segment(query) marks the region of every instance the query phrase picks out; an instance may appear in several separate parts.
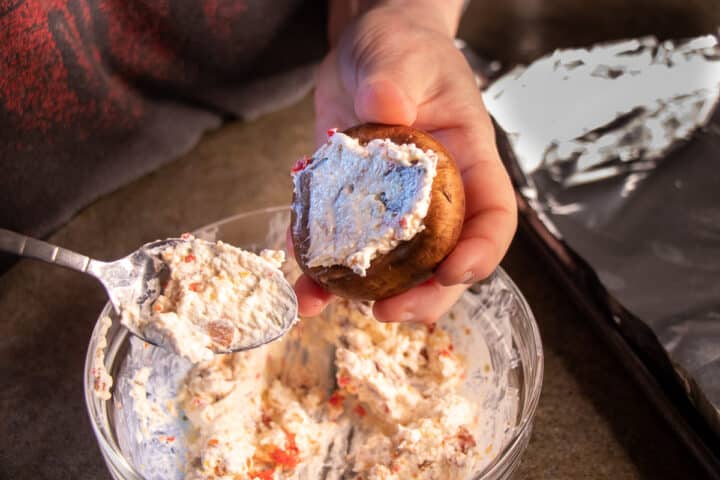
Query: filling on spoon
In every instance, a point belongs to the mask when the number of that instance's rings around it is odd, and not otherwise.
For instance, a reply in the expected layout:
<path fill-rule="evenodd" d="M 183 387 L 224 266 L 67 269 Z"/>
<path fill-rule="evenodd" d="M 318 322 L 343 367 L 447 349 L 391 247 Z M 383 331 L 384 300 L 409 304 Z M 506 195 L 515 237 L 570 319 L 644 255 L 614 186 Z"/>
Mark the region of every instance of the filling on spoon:
<path fill-rule="evenodd" d="M 135 305 L 122 309 L 122 323 L 132 330 L 141 332 L 145 338 L 169 348 L 193 362 L 211 359 L 215 353 L 227 352 L 259 344 L 284 330 L 284 315 L 290 300 L 279 286 L 284 277 L 279 269 L 285 258 L 283 251 L 266 250 L 257 255 L 220 242 L 210 243 L 185 234 L 184 241 L 168 247 L 160 253 L 160 258 L 169 268 L 169 279 L 153 304 L 150 315 L 143 315 Z"/>
<path fill-rule="evenodd" d="M 389 139 L 374 139 L 363 146 L 357 139 L 331 129 L 327 143 L 320 147 L 312 158 L 304 158 L 293 169 L 296 195 L 301 189 L 302 176 L 309 175 L 309 206 L 307 214 L 308 240 L 305 262 L 308 267 L 346 266 L 363 278 L 373 259 L 391 251 L 403 241 L 408 241 L 425 228 L 423 221 L 430 205 L 433 180 L 436 176 L 438 156 L 432 149 L 423 150 L 413 143 L 398 144 Z"/>

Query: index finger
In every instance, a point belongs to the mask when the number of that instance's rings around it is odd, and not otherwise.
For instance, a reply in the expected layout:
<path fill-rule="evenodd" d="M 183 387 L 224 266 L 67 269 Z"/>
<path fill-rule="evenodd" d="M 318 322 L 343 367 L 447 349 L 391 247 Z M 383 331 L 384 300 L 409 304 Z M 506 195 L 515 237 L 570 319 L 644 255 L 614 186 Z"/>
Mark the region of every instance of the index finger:
<path fill-rule="evenodd" d="M 517 210 L 514 192 L 508 175 L 501 161 L 495 145 L 494 134 L 482 128 L 475 128 L 476 135 L 456 134 L 451 130 L 436 134 L 456 158 L 460 167 L 466 195 L 466 212 L 463 228 L 458 243 L 454 249 L 438 268 L 435 274 L 438 282 L 444 285 L 452 285 L 460 283 L 471 283 L 488 277 L 496 268 L 509 248 L 517 226 Z M 460 138 L 462 142 L 462 148 L 457 144 Z"/>

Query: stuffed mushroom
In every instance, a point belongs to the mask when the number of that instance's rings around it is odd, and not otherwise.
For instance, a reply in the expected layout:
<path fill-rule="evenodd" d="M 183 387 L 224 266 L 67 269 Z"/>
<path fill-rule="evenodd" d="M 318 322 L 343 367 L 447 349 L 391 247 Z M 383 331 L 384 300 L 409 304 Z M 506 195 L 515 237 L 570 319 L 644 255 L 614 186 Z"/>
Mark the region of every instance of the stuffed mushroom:
<path fill-rule="evenodd" d="M 296 260 L 304 272 L 327 290 L 341 296 L 354 299 L 377 300 L 401 293 L 428 279 L 436 267 L 455 247 L 463 224 L 465 204 L 463 183 L 455 162 L 445 148 L 429 134 L 411 127 L 370 124 L 363 124 L 341 132 L 329 130 L 327 142 L 318 149 L 312 157 L 305 157 L 293 166 L 294 190 L 291 233 Z"/>

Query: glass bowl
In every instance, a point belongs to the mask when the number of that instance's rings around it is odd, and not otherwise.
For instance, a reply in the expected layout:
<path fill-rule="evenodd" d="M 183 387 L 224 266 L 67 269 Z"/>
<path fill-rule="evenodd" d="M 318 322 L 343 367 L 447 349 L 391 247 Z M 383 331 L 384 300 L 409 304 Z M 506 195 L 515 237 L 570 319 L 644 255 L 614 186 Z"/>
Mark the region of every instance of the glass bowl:
<path fill-rule="evenodd" d="M 487 328 L 483 333 L 493 371 L 502 377 L 502 387 L 495 396 L 512 398 L 513 406 L 509 414 L 503 418 L 503 445 L 498 448 L 496 456 L 472 476 L 472 480 L 497 480 L 508 479 L 518 466 L 531 434 L 533 420 L 540 394 L 543 374 L 543 355 L 539 332 L 530 308 L 516 286 L 501 268 L 491 278 L 473 286 L 468 294 L 472 297 L 475 310 L 470 319 L 475 322 L 481 315 Z M 114 400 L 107 401 L 97 398 L 94 393 L 93 361 L 101 335 L 101 319 L 108 315 L 113 323 L 106 334 L 107 344 L 103 356 L 105 367 L 115 379 L 119 373 L 130 349 L 131 334 L 119 324 L 111 306 L 107 304 L 101 312 L 91 337 L 86 358 L 84 373 L 84 386 L 85 398 L 93 429 L 105 461 L 113 479 L 142 479 L 143 477 L 132 464 L 130 455 L 122 450 L 118 432 L 118 406 Z M 289 216 L 289 207 L 276 207 L 239 214 L 195 231 L 196 236 L 210 240 L 221 240 L 249 250 L 279 246 L 267 244 L 268 238 L 283 239 Z"/>

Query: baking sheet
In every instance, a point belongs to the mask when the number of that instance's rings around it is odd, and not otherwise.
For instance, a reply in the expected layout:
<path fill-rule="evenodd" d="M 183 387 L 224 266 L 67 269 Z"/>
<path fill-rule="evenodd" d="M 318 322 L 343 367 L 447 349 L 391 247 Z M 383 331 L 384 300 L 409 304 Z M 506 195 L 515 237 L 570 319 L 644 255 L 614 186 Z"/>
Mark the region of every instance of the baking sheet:
<path fill-rule="evenodd" d="M 665 362 L 669 364 L 691 404 L 705 422 L 704 443 L 717 458 L 720 441 L 720 112 L 717 107 L 720 88 L 720 47 L 714 35 L 673 42 L 660 42 L 650 37 L 578 49 L 558 51 L 525 67 L 517 67 L 493 82 L 484 93 L 485 101 L 512 153 L 508 167 L 524 203 L 535 218 L 539 236 L 550 234 L 581 259 L 563 258 L 564 265 L 588 265 L 600 281 L 603 294 L 608 293 L 607 311 L 617 313 L 608 319 L 659 378 Z M 580 277 L 583 272 L 569 270 L 568 276 Z"/>

